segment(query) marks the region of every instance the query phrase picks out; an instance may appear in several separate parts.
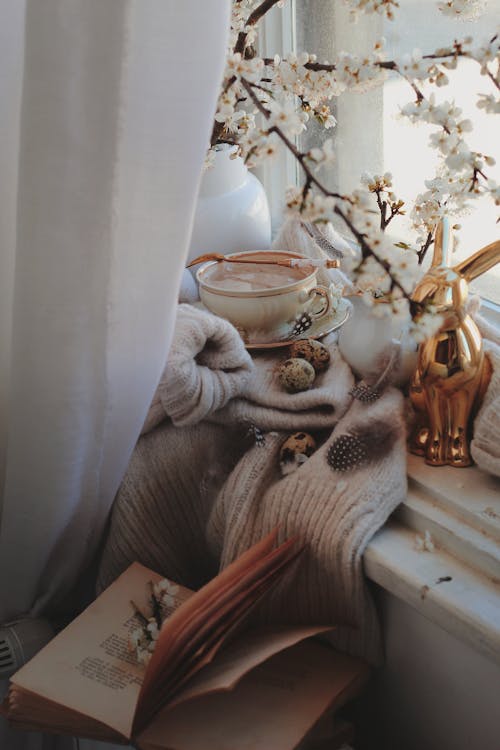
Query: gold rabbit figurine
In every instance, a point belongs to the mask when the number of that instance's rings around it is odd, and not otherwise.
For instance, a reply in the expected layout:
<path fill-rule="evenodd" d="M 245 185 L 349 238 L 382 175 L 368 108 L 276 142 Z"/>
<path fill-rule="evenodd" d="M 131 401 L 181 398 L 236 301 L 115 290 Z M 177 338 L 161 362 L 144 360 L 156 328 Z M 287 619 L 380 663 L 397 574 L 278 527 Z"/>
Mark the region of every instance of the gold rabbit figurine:
<path fill-rule="evenodd" d="M 418 419 L 410 442 L 410 451 L 424 456 L 427 463 L 436 466 L 447 464 L 464 468 L 472 463 L 469 448 L 473 420 L 481 402 L 491 377 L 491 366 L 484 354 L 481 334 L 466 309 L 469 282 L 484 273 L 500 261 L 500 240 L 481 249 L 468 259 L 450 268 L 452 244 L 451 228 L 448 219 L 443 219 L 437 229 L 431 266 L 417 286 L 412 296 L 415 303 L 431 303 L 443 317 L 443 323 L 439 330 L 419 347 L 417 368 L 410 383 L 410 397 Z"/>

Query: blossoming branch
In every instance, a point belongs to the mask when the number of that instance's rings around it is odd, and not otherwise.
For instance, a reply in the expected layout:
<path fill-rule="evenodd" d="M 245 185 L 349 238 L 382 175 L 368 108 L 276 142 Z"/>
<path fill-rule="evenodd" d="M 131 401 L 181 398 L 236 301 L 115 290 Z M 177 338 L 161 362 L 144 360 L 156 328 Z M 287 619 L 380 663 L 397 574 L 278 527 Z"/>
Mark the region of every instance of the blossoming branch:
<path fill-rule="evenodd" d="M 499 206 L 500 188 L 488 175 L 488 168 L 496 162 L 492 156 L 469 148 L 466 138 L 473 125 L 451 101 L 438 101 L 434 90 L 448 85 L 448 71 L 456 69 L 461 59 L 466 58 L 476 63 L 490 88 L 490 92 L 478 94 L 477 106 L 492 116 L 500 111 L 500 63 L 498 34 L 478 46 L 469 37 L 425 54 L 417 50 L 397 60 L 385 60 L 383 39 L 377 43 L 371 53 L 361 57 L 342 51 L 332 62 L 318 62 L 316 56 L 305 52 L 285 57 L 263 58 L 256 55 L 257 24 L 272 7 L 285 5 L 283 0 L 234 0 L 230 44 L 225 79 L 219 101 L 212 137 L 212 148 L 220 141 L 236 142 L 248 166 L 254 166 L 285 146 L 300 164 L 304 179 L 303 186 L 288 189 L 287 209 L 301 213 L 303 220 L 318 222 L 341 219 L 361 247 L 362 261 L 357 270 L 358 285 L 384 294 L 392 314 L 404 314 L 413 288 L 420 275 L 419 266 L 432 242 L 435 225 L 444 214 L 458 215 L 478 196 L 487 195 Z M 318 176 L 319 170 L 335 163 L 334 140 L 329 139 L 319 147 L 301 151 L 295 141 L 313 118 L 327 130 L 335 126 L 336 120 L 330 108 L 332 100 L 347 91 L 361 91 L 384 82 L 389 75 L 398 75 L 408 83 L 412 98 L 400 113 L 412 123 L 425 123 L 433 128 L 429 144 L 439 155 L 438 171 L 425 184 L 426 189 L 417 198 L 411 210 L 414 240 L 395 245 L 383 233 L 396 217 L 405 213 L 405 204 L 393 191 L 391 175 L 364 175 L 358 190 L 346 195 L 328 190 Z M 381 13 L 391 19 L 399 4 L 391 0 L 344 0 L 353 13 Z M 443 13 L 453 15 L 478 12 L 476 0 L 451 0 L 437 3 Z"/>

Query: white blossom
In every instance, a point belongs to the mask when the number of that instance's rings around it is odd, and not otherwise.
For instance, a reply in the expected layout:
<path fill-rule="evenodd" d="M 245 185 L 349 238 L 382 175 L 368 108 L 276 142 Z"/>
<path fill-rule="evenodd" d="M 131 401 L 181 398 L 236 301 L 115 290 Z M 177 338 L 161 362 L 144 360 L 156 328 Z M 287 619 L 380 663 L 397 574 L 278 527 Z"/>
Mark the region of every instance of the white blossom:
<path fill-rule="evenodd" d="M 226 111 L 218 111 L 215 116 L 216 121 L 224 123 L 225 128 L 227 132 L 233 134 L 237 132 L 239 128 L 239 125 L 243 119 L 247 117 L 245 110 L 231 110 L 227 109 Z"/>
<path fill-rule="evenodd" d="M 357 14 L 362 12 L 367 13 L 375 13 L 386 16 L 387 18 L 392 20 L 394 16 L 394 9 L 399 8 L 399 3 L 394 0 L 343 0 L 351 9 L 351 13 L 354 18 L 356 18 Z"/>
<path fill-rule="evenodd" d="M 298 135 L 305 129 L 305 124 L 308 118 L 307 114 L 301 111 L 297 111 L 295 106 L 293 100 L 289 99 L 282 103 L 279 103 L 273 100 L 269 104 L 269 109 L 270 113 L 269 122 L 270 126 L 278 126 L 286 136 L 291 137 Z"/>
<path fill-rule="evenodd" d="M 460 17 L 464 20 L 470 20 L 477 17 L 484 10 L 485 3 L 481 0 L 448 0 L 444 2 L 438 2 L 438 9 L 445 15 L 453 17 Z"/>
<path fill-rule="evenodd" d="M 496 205 L 500 205 L 500 185 L 490 178 L 487 182 L 487 189 L 494 201 Z"/>
<path fill-rule="evenodd" d="M 211 148 L 206 152 L 204 166 L 204 170 L 212 169 L 215 163 L 215 150 Z"/>
<path fill-rule="evenodd" d="M 170 610 L 174 608 L 176 601 L 176 597 L 179 590 L 179 586 L 168 579 L 163 579 L 152 587 L 155 596 L 163 607 L 168 610 Z"/>
<path fill-rule="evenodd" d="M 500 114 L 500 97 L 496 97 L 492 94 L 488 95 L 484 94 L 480 94 L 478 101 L 476 106 L 480 109 L 483 109 L 486 113 L 491 114 Z"/>
<path fill-rule="evenodd" d="M 413 338 L 416 343 L 422 343 L 437 333 L 442 324 L 442 317 L 431 310 L 423 313 L 418 317 L 413 319 L 410 324 L 409 331 L 409 335 Z"/>
<path fill-rule="evenodd" d="M 128 648 L 130 652 L 134 654 L 136 659 L 139 664 L 147 665 L 154 651 L 159 634 L 158 626 L 154 618 L 149 618 L 148 624 L 143 627 L 134 629 L 130 634 L 128 640 Z"/>
<path fill-rule="evenodd" d="M 262 59 L 256 52 L 257 24 L 247 23 L 251 14 L 261 4 L 261 0 L 233 0 L 230 45 L 222 89 L 216 112 L 214 132 L 236 143 L 247 165 L 251 167 L 274 156 L 281 148 L 292 147 L 304 171 L 305 187 L 292 187 L 286 194 L 287 212 L 300 213 L 303 220 L 325 222 L 344 216 L 348 228 L 363 247 L 363 257 L 356 272 L 356 282 L 377 315 L 408 313 L 408 297 L 418 280 L 421 271 L 416 255 L 422 246 L 428 247 L 437 223 L 444 215 L 457 216 L 466 211 L 478 196 L 487 195 L 500 206 L 500 189 L 487 172 L 496 160 L 467 142 L 473 126 L 455 103 L 440 95 L 449 82 L 448 73 L 459 66 L 463 58 L 475 61 L 487 84 L 498 89 L 499 39 L 492 31 L 486 41 L 477 44 L 469 37 L 446 44 L 433 51 L 416 49 L 398 59 L 387 61 L 384 40 L 379 40 L 371 51 L 363 55 L 341 50 L 327 62 L 306 51 Z M 363 175 L 361 187 L 346 196 L 327 193 L 316 174 L 335 165 L 336 143 L 329 139 L 303 153 L 297 152 L 295 142 L 313 119 L 327 131 L 336 125 L 332 102 L 346 91 L 362 92 L 383 82 L 392 75 L 403 76 L 413 99 L 401 108 L 401 116 L 410 122 L 429 128 L 429 146 L 437 152 L 437 170 L 427 181 L 411 206 L 399 198 L 391 174 Z M 392 18 L 399 6 L 395 0 L 344 0 L 354 13 L 376 13 Z M 412 235 L 395 246 L 382 231 L 395 217 L 407 212 L 412 220 Z M 478 11 L 480 4 L 477 0 L 436 0 L 436 5 L 444 15 L 464 17 Z M 426 309 L 412 323 L 415 336 L 422 339 L 440 323 L 433 310 Z M 477 107 L 490 116 L 500 112 L 500 101 L 496 90 L 477 94 Z M 382 295 L 384 304 L 377 304 Z"/>
<path fill-rule="evenodd" d="M 423 551 L 434 552 L 435 546 L 430 533 L 428 530 L 425 530 L 423 536 L 419 534 L 415 535 L 415 548 L 419 551 Z"/>
<path fill-rule="evenodd" d="M 421 49 L 414 49 L 411 55 L 407 54 L 403 55 L 399 63 L 399 67 L 402 72 L 410 78 L 414 80 L 421 80 L 428 77 L 430 68 L 434 65 L 423 59 Z"/>
<path fill-rule="evenodd" d="M 308 156 L 314 162 L 316 170 L 317 169 L 328 166 L 334 163 L 336 159 L 335 143 L 333 139 L 327 139 L 322 145 L 321 147 L 314 148 L 310 150 Z"/>

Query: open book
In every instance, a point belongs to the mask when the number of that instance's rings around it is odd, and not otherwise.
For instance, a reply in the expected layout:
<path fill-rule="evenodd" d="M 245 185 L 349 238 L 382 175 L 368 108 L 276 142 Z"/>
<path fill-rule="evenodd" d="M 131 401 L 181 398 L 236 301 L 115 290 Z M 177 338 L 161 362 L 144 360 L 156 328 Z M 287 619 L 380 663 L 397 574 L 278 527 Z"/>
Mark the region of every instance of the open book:
<path fill-rule="evenodd" d="M 142 750 L 236 750 L 240 746 L 254 750 L 291 750 L 329 707 L 356 693 L 368 674 L 363 662 L 338 654 L 328 647 L 304 639 L 330 628 L 306 626 L 241 631 L 241 625 L 257 602 L 286 572 L 299 554 L 292 539 L 275 548 L 277 533 L 272 533 L 237 559 L 197 593 L 178 586 L 172 613 L 163 623 L 148 667 L 138 664 L 129 647 L 130 634 L 138 627 L 138 616 L 130 605 L 133 599 L 141 609 L 148 610 L 148 584 L 158 582 L 162 577 L 135 562 L 82 613 L 13 677 L 2 709 L 13 726 L 135 745 Z"/>

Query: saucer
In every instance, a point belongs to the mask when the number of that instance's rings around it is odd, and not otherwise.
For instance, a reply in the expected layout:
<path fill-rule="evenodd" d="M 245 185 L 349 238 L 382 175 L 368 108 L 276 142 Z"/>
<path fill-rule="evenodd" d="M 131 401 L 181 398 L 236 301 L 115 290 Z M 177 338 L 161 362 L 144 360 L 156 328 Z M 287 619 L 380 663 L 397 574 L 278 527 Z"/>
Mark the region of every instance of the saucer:
<path fill-rule="evenodd" d="M 352 307 L 350 302 L 346 298 L 341 298 L 335 310 L 329 313 L 320 319 L 314 320 L 309 328 L 301 334 L 291 338 L 287 337 L 286 339 L 277 337 L 274 341 L 271 334 L 269 334 L 271 341 L 262 342 L 249 340 L 244 342 L 245 346 L 248 350 L 271 349 L 289 346 L 298 340 L 306 338 L 319 339 L 340 328 L 347 320 L 351 313 Z M 204 310 L 207 309 L 200 300 L 194 305 Z"/>
<path fill-rule="evenodd" d="M 245 342 L 245 347 L 250 350 L 276 348 L 289 346 L 300 339 L 312 338 L 317 340 L 338 329 L 346 322 L 350 315 L 352 307 L 349 301 L 343 298 L 339 302 L 336 310 L 317 320 L 313 320 L 312 324 L 309 329 L 298 335 L 292 338 L 280 339 L 263 343 L 250 341 Z"/>

